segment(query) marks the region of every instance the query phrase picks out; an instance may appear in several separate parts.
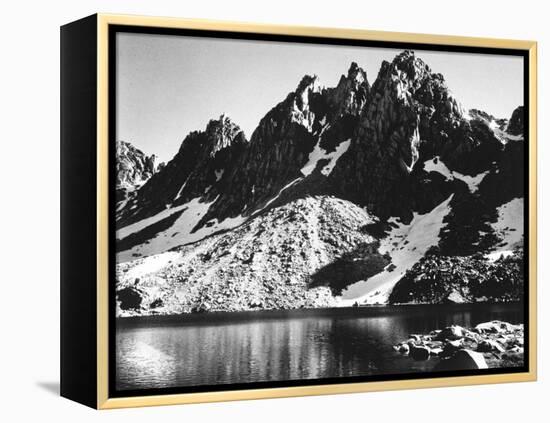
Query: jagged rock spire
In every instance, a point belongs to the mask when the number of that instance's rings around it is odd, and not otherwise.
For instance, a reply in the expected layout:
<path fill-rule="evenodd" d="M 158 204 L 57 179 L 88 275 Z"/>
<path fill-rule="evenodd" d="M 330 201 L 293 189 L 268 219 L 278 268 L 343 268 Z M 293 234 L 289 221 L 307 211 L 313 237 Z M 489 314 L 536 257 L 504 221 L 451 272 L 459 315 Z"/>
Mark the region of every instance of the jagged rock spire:
<path fill-rule="evenodd" d="M 206 147 L 211 149 L 210 154 L 212 157 L 219 151 L 230 146 L 235 142 L 246 142 L 244 134 L 240 127 L 233 122 L 227 115 L 223 114 L 219 118 L 210 120 L 205 130 L 209 143 L 211 144 Z"/>
<path fill-rule="evenodd" d="M 367 103 L 369 98 L 370 86 L 367 79 L 367 74 L 356 62 L 352 62 L 346 76 L 342 74 L 337 87 L 327 90 L 329 104 L 333 110 L 333 114 L 338 115 L 350 114 L 351 115 L 359 115 Z"/>

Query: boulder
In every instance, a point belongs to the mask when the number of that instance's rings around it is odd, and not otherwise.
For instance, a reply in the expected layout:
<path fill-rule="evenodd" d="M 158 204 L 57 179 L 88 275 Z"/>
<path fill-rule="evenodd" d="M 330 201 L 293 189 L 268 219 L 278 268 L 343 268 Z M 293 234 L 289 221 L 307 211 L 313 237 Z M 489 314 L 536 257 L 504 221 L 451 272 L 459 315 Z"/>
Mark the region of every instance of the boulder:
<path fill-rule="evenodd" d="M 398 346 L 398 352 L 405 354 L 408 354 L 410 350 L 410 348 L 408 344 L 402 344 Z"/>
<path fill-rule="evenodd" d="M 477 333 L 498 333 L 499 331 L 496 325 L 493 324 L 493 322 L 487 322 L 476 325 L 475 329 Z"/>
<path fill-rule="evenodd" d="M 421 336 L 417 334 L 411 334 L 409 338 L 415 342 L 420 342 L 421 340 Z"/>
<path fill-rule="evenodd" d="M 430 348 L 429 348 L 425 346 L 412 346 L 414 347 L 410 348 L 409 355 L 415 360 L 419 361 L 423 361 L 429 359 L 430 355 Z"/>
<path fill-rule="evenodd" d="M 463 348 L 464 348 L 472 350 L 477 350 L 479 342 L 477 340 L 470 337 L 465 337 L 461 340 L 459 340 L 462 344 Z"/>
<path fill-rule="evenodd" d="M 505 351 L 505 349 L 497 342 L 493 340 L 483 340 L 478 344 L 477 351 L 482 352 L 497 352 L 501 353 Z"/>
<path fill-rule="evenodd" d="M 442 340 L 456 340 L 462 338 L 464 334 L 464 329 L 461 327 L 456 325 L 452 325 L 454 326 L 447 327 L 437 334 L 437 339 Z"/>
<path fill-rule="evenodd" d="M 488 366 L 483 355 L 480 353 L 465 349 L 461 349 L 450 357 L 446 359 L 441 360 L 435 368 L 436 371 L 470 370 L 481 369 L 487 369 Z"/>
<path fill-rule="evenodd" d="M 462 344 L 461 340 L 456 340 L 454 341 L 448 341 L 444 344 L 442 353 L 440 354 L 444 357 L 448 357 L 451 356 L 457 352 L 458 350 L 462 349 Z"/>
<path fill-rule="evenodd" d="M 141 307 L 143 298 L 142 297 L 143 293 L 139 290 L 132 287 L 128 287 L 121 289 L 116 292 L 116 297 L 122 310 L 139 310 Z"/>
<path fill-rule="evenodd" d="M 430 349 L 430 355 L 434 356 L 438 356 L 442 354 L 443 353 L 443 349 L 438 347 L 439 348 L 436 348 Z"/>
<path fill-rule="evenodd" d="M 514 346 L 509 350 L 507 352 L 515 354 L 523 354 L 524 352 L 524 348 L 518 346 Z"/>
<path fill-rule="evenodd" d="M 466 329 L 464 329 L 464 336 L 465 338 L 469 338 L 478 342 L 483 338 L 479 333 Z"/>
<path fill-rule="evenodd" d="M 523 347 L 524 345 L 524 339 L 522 338 L 515 338 L 513 342 L 516 345 Z"/>
<path fill-rule="evenodd" d="M 437 348 L 443 348 L 444 344 L 442 341 L 430 341 L 429 343 L 428 341 L 426 345 L 432 349 Z"/>
<path fill-rule="evenodd" d="M 515 328 L 515 326 L 509 323 L 500 321 L 492 321 L 478 324 L 475 328 L 478 333 L 497 333 L 513 331 Z"/>

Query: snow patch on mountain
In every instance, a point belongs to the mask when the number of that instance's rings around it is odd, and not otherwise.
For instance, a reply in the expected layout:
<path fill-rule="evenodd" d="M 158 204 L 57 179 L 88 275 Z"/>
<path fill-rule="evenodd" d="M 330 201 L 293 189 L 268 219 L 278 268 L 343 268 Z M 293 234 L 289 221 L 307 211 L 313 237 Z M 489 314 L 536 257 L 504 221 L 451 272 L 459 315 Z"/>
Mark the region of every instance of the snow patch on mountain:
<path fill-rule="evenodd" d="M 126 199 L 124 200 L 119 202 L 116 206 L 116 210 L 117 212 L 121 210 L 125 207 L 126 207 L 127 203 L 128 203 L 128 199 Z"/>
<path fill-rule="evenodd" d="M 131 224 L 124 227 L 118 228 L 116 232 L 116 236 L 117 240 L 120 240 L 147 227 L 168 217 L 181 210 L 185 209 L 190 204 L 184 204 L 179 206 L 173 207 L 169 207 L 154 215 Z"/>
<path fill-rule="evenodd" d="M 493 118 L 485 118 L 481 116 L 476 116 L 480 119 L 490 128 L 497 139 L 505 146 L 509 141 L 521 141 L 524 139 L 523 134 L 519 134 L 515 135 L 508 132 L 509 122 L 504 126 Z"/>
<path fill-rule="evenodd" d="M 320 141 L 316 144 L 314 149 L 309 155 L 307 163 L 302 167 L 301 172 L 304 176 L 308 176 L 316 169 L 317 165 L 320 160 L 330 160 L 321 170 L 321 173 L 326 176 L 330 175 L 337 161 L 348 149 L 352 139 L 347 139 L 339 144 L 333 152 L 328 152 L 320 146 Z"/>
<path fill-rule="evenodd" d="M 498 250 L 484 255 L 485 259 L 486 259 L 490 262 L 495 262 L 500 259 L 512 256 L 515 253 L 511 250 Z"/>
<path fill-rule="evenodd" d="M 411 267 L 423 257 L 430 247 L 438 245 L 440 238 L 439 233 L 445 226 L 444 219 L 450 211 L 450 203 L 452 195 L 428 213 L 423 215 L 415 213 L 412 221 L 408 224 L 398 223 L 394 217 L 387 222 L 396 226 L 381 242 L 379 249 L 380 254 L 388 253 L 391 257 L 391 262 L 384 271 L 364 281 L 360 281 L 350 286 L 344 291 L 340 302 L 340 306 L 349 306 L 356 302 L 369 304 L 386 303 L 389 294 L 394 286 Z"/>
<path fill-rule="evenodd" d="M 523 198 L 516 198 L 497 208 L 498 216 L 497 222 L 492 224 L 493 229 L 502 241 L 497 248 L 497 252 L 500 253 L 511 250 L 514 248 L 523 244 L 524 228 L 524 202 Z"/>
<path fill-rule="evenodd" d="M 437 156 L 432 159 L 424 162 L 424 168 L 426 172 L 435 172 L 439 173 L 444 176 L 450 181 L 457 179 L 467 184 L 469 189 L 471 193 L 475 193 L 477 190 L 479 185 L 483 179 L 489 172 L 489 171 L 482 172 L 475 176 L 464 175 L 458 172 L 450 170 L 443 162 L 438 156 Z"/>
<path fill-rule="evenodd" d="M 117 234 L 122 239 L 126 236 L 145 228 L 150 225 L 179 211 L 184 210 L 171 227 L 164 231 L 159 233 L 153 238 L 139 245 L 135 246 L 130 249 L 117 254 L 117 262 L 124 262 L 135 259 L 137 257 L 149 256 L 165 252 L 175 247 L 195 242 L 220 231 L 232 229 L 242 224 L 247 218 L 240 216 L 226 219 L 220 222 L 216 219 L 207 222 L 200 229 L 193 231 L 196 226 L 206 213 L 210 207 L 217 199 L 217 198 L 210 202 L 201 202 L 200 198 L 195 198 L 184 205 L 178 206 L 164 211 L 150 218 L 143 220 L 118 231 Z"/>
<path fill-rule="evenodd" d="M 282 188 L 281 189 L 276 196 L 267 201 L 265 205 L 261 208 L 255 211 L 255 212 L 251 215 L 254 216 L 258 214 L 262 211 L 266 209 L 281 196 L 282 193 L 287 189 L 298 182 L 304 178 L 300 177 L 299 177 L 290 182 Z"/>
<path fill-rule="evenodd" d="M 495 127 L 497 128 L 492 128 L 495 135 L 503 144 L 507 144 L 510 141 L 521 141 L 524 139 L 523 135 L 514 135 L 500 129 L 501 128 Z"/>
<path fill-rule="evenodd" d="M 152 256 L 139 260 L 136 265 L 129 270 L 126 274 L 125 277 L 130 280 L 138 278 L 154 273 L 158 271 L 169 264 L 177 262 L 177 259 L 181 257 L 181 255 L 175 252 L 167 252 Z"/>
<path fill-rule="evenodd" d="M 174 200 L 177 200 L 181 195 L 181 194 L 186 186 L 188 181 L 189 181 L 190 176 L 188 176 L 185 181 L 180 188 L 177 193 L 175 197 L 174 196 Z"/>

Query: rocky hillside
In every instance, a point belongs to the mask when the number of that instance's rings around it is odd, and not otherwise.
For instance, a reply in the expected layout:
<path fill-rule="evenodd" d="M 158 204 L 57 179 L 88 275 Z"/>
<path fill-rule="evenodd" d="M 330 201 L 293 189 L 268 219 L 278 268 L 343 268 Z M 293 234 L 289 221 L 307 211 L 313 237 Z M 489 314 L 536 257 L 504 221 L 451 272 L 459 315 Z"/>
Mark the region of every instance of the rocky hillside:
<path fill-rule="evenodd" d="M 357 279 L 380 271 L 388 261 L 376 253 L 378 244 L 374 238 L 361 229 L 374 220 L 363 210 L 350 202 L 332 197 L 316 196 L 299 199 L 267 212 L 233 230 L 206 238 L 194 244 L 182 247 L 176 250 L 117 265 L 119 315 L 146 314 L 174 314 L 193 311 L 238 311 L 254 309 L 270 309 L 335 306 L 336 302 L 330 288 L 336 291 L 342 287 L 338 276 L 344 273 Z M 363 254 L 364 260 L 350 259 Z"/>
<path fill-rule="evenodd" d="M 257 308 L 284 308 L 388 302 L 396 284 L 400 284 L 392 302 L 447 301 L 500 300 L 516 298 L 514 293 L 499 295 L 466 294 L 461 284 L 459 297 L 454 279 L 448 281 L 451 287 L 436 295 L 422 291 L 434 288 L 429 284 L 410 285 L 417 279 L 419 266 L 431 266 L 445 260 L 465 269 L 509 266 L 492 260 L 491 254 L 521 249 L 523 240 L 524 152 L 522 106 L 515 110 L 509 120 L 478 110 L 466 111 L 450 91 L 442 75 L 435 73 L 411 51 L 404 51 L 391 62 L 383 62 L 372 86 L 361 66 L 353 62 L 335 87 L 323 87 L 316 76 L 305 75 L 295 88 L 263 117 L 249 139 L 227 115 L 210 121 L 204 130 L 192 132 L 185 137 L 176 156 L 152 176 L 119 209 L 117 220 L 118 287 L 121 313 L 174 313 L 198 310 L 241 310 Z M 165 264 L 151 271 L 147 264 L 158 260 Z"/>
<path fill-rule="evenodd" d="M 480 253 L 473 256 L 443 256 L 430 253 L 414 265 L 395 285 L 389 297 L 389 302 L 393 304 L 406 303 L 427 303 L 432 304 L 443 303 L 482 302 L 486 301 L 499 302 L 522 301 L 524 289 L 524 259 L 522 250 L 518 250 L 509 254 L 503 254 L 495 260 L 484 256 Z"/>

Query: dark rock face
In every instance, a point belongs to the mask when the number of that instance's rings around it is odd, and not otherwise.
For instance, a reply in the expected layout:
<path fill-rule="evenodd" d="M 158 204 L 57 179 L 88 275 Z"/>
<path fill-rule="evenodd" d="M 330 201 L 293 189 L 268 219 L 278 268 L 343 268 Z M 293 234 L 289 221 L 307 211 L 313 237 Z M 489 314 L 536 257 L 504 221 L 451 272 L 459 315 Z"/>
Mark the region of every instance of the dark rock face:
<path fill-rule="evenodd" d="M 350 67 L 346 76 L 342 75 L 337 86 L 338 87 L 326 89 L 327 102 L 330 116 L 332 117 L 348 115 L 357 116 L 361 113 L 369 100 L 370 86 L 367 79 L 367 75 L 365 71 L 357 65 L 354 61 Z"/>
<path fill-rule="evenodd" d="M 390 193 L 407 178 L 419 157 L 419 105 L 414 96 L 419 85 L 426 79 L 429 69 L 409 52 L 404 52 L 391 63 L 383 62 L 377 78 L 370 91 L 371 100 L 360 116 L 354 138 L 348 151 L 336 166 L 331 178 L 340 191 L 353 200 L 369 206 L 374 211 L 388 215 L 396 208 L 394 201 L 386 201 L 391 197 Z"/>
<path fill-rule="evenodd" d="M 507 132 L 513 135 L 523 135 L 524 131 L 524 110 L 523 106 L 519 106 L 513 112 L 506 129 Z"/>
<path fill-rule="evenodd" d="M 473 255 L 477 252 L 486 250 L 497 243 L 497 238 L 490 224 L 497 220 L 497 208 L 515 198 L 522 198 L 524 194 L 525 184 L 523 167 L 524 163 L 524 146 L 523 141 L 510 141 L 494 152 L 487 156 L 492 161 L 484 171 L 485 175 L 479 184 L 476 192 L 470 192 L 463 184 L 454 188 L 455 194 L 452 201 L 452 212 L 445 218 L 446 230 L 442 235 L 438 253 L 445 255 L 452 256 L 456 255 L 463 256 Z M 437 186 L 434 193 L 443 192 L 443 188 Z"/>
<path fill-rule="evenodd" d="M 370 92 L 371 100 L 360 117 L 354 139 L 346 155 L 337 165 L 332 178 L 344 196 L 365 205 L 379 215 L 407 216 L 412 209 L 429 209 L 442 200 L 442 195 L 433 196 L 433 187 L 426 183 L 425 178 L 417 169 L 426 160 L 439 156 L 451 170 L 462 172 L 466 175 L 475 175 L 490 168 L 495 156 L 502 150 L 502 144 L 487 125 L 480 120 L 467 118 L 466 113 L 448 89 L 442 75 L 433 73 L 429 67 L 412 52 L 406 51 L 396 57 L 392 63 L 384 62 Z"/>

